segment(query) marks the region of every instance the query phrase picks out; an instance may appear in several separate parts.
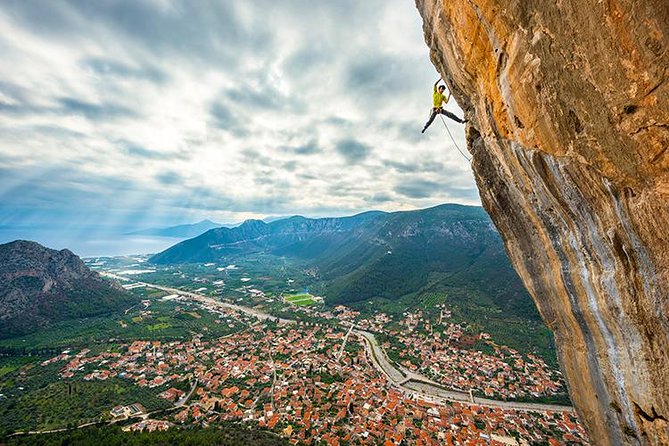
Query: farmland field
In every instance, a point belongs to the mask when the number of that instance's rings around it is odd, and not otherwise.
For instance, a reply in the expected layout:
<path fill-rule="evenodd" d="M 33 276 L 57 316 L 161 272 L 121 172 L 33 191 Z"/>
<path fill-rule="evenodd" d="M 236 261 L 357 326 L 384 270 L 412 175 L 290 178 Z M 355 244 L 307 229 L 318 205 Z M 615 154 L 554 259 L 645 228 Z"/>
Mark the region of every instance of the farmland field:
<path fill-rule="evenodd" d="M 314 296 L 308 293 L 302 293 L 300 294 L 288 295 L 284 297 L 284 300 L 289 303 L 302 306 L 312 305 L 312 304 L 316 303 Z"/>

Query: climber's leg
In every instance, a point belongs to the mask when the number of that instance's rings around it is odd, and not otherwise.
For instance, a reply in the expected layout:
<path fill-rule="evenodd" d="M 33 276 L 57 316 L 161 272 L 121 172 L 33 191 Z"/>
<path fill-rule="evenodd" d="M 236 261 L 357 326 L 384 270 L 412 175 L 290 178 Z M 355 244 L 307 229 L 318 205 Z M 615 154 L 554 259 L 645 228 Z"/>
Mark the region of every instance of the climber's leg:
<path fill-rule="evenodd" d="M 422 133 L 426 132 L 425 131 L 431 124 L 434 120 L 438 112 L 439 109 L 434 108 L 432 112 L 429 119 L 422 130 L 421 134 Z"/>
<path fill-rule="evenodd" d="M 443 109 L 441 109 L 440 113 L 455 121 L 459 123 L 463 123 L 467 122 L 466 118 L 465 120 L 459 118 L 455 115 Z"/>

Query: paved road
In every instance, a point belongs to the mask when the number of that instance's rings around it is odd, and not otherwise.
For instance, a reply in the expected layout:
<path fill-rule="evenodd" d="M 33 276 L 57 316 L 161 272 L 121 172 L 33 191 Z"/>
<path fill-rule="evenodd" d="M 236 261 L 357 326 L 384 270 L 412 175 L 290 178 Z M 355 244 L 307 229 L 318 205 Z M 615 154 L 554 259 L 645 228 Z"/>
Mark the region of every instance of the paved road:
<path fill-rule="evenodd" d="M 198 384 L 198 379 L 196 378 L 191 390 L 175 403 L 175 407 L 180 407 L 184 405 L 188 400 L 196 389 Z"/>
<path fill-rule="evenodd" d="M 270 319 L 276 320 L 276 317 L 268 314 L 256 309 L 248 307 L 232 304 L 216 300 L 208 296 L 160 285 L 137 281 L 137 283 L 144 285 L 147 287 L 156 289 L 183 296 L 188 297 L 199 302 L 213 306 L 232 309 L 238 311 L 254 316 L 261 320 Z M 102 272 L 102 275 L 119 280 L 128 281 L 128 278 L 110 273 Z M 278 318 L 279 324 L 291 324 L 296 323 L 296 321 L 282 318 Z"/>
<path fill-rule="evenodd" d="M 8 437 L 22 436 L 27 435 L 32 435 L 47 434 L 54 433 L 63 432 L 75 429 L 80 429 L 100 423 L 98 421 L 94 421 L 79 425 L 73 428 L 63 428 L 55 429 L 40 431 L 28 431 L 16 432 L 8 435 Z"/>
<path fill-rule="evenodd" d="M 472 404 L 469 393 L 446 390 L 437 383 L 424 376 L 405 369 L 397 369 L 389 360 L 372 333 L 361 330 L 352 331 L 361 338 L 377 369 L 386 376 L 391 383 L 406 393 L 419 398 L 441 404 L 449 402 L 459 402 Z M 233 309 L 256 317 L 262 320 L 275 317 L 256 309 L 218 301 L 210 297 L 170 287 L 142 282 L 145 286 L 188 297 L 205 304 Z M 508 401 L 501 401 L 475 397 L 473 403 L 477 405 L 524 411 L 545 411 L 574 412 L 574 407 L 536 403 L 528 403 Z M 126 281 L 127 278 L 105 272 L 107 276 Z M 296 323 L 296 321 L 288 319 L 279 319 L 279 323 L 286 324 Z M 349 325 L 344 328 L 351 328 Z"/>
<path fill-rule="evenodd" d="M 372 333 L 360 330 L 354 330 L 355 334 L 362 338 L 364 344 L 376 368 L 387 377 L 390 382 L 404 392 L 413 396 L 432 401 L 436 403 L 443 404 L 450 401 L 472 404 L 471 398 L 468 393 L 448 390 L 426 377 L 409 371 L 396 368 L 389 360 Z M 547 411 L 570 412 L 574 411 L 573 407 L 536 403 L 528 403 L 508 401 L 501 401 L 475 397 L 473 403 L 481 406 L 528 411 Z"/>

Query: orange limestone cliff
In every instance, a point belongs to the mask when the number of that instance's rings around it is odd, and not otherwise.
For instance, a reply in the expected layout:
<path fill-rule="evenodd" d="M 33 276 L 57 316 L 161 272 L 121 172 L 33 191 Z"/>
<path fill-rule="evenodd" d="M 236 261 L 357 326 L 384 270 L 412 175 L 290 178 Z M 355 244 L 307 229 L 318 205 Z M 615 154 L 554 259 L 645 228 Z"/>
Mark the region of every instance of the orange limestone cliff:
<path fill-rule="evenodd" d="M 669 444 L 669 0 L 417 0 L 431 57 L 470 120 L 465 132 L 482 201 L 501 233 L 514 264 L 549 327 L 554 331 L 559 357 L 568 380 L 571 397 L 595 445 Z"/>

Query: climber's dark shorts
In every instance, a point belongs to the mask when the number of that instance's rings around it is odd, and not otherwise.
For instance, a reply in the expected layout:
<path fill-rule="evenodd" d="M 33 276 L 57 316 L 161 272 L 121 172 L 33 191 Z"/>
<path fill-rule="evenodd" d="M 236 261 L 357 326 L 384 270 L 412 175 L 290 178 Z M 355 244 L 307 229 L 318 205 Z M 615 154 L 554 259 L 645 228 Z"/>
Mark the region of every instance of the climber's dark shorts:
<path fill-rule="evenodd" d="M 432 112 L 428 121 L 425 125 L 424 130 L 431 125 L 431 124 L 437 115 L 440 114 L 444 115 L 453 120 L 459 123 L 463 123 L 466 122 L 462 120 L 455 115 L 446 110 L 445 110 L 441 107 L 437 107 L 432 109 Z"/>

